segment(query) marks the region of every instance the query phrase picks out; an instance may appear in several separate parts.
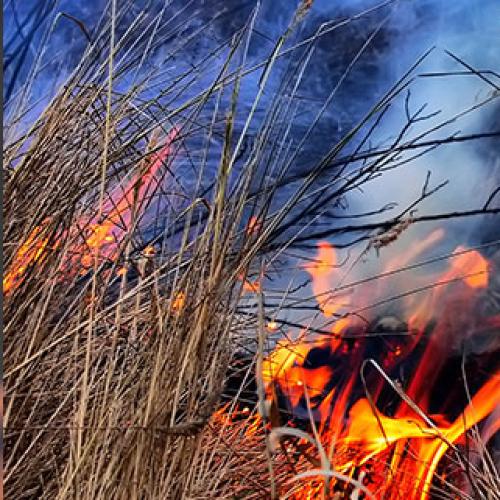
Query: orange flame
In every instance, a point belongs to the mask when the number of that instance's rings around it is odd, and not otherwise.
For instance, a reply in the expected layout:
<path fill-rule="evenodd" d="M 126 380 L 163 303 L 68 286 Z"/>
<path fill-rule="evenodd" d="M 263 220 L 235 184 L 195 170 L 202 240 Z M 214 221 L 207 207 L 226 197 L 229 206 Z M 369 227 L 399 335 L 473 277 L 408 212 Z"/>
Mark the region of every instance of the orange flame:
<path fill-rule="evenodd" d="M 355 389 L 359 384 L 359 374 L 364 357 L 363 337 L 349 344 L 343 337 L 348 328 L 355 326 L 351 316 L 341 317 L 332 327 L 333 338 L 305 340 L 305 332 L 295 341 L 280 341 L 264 362 L 262 375 L 268 399 L 274 399 L 277 388 L 294 411 L 305 405 L 304 395 L 308 395 L 320 424 L 319 430 L 323 445 L 334 449 L 335 469 L 351 475 L 361 467 L 380 469 L 378 477 L 369 488 L 374 494 L 395 500 L 403 494 L 409 499 L 427 500 L 439 465 L 445 454 L 456 445 L 467 430 L 486 419 L 490 436 L 500 425 L 500 412 L 495 413 L 500 387 L 500 374 L 492 375 L 474 395 L 463 411 L 452 422 L 445 413 L 432 415 L 432 421 L 422 416 L 430 409 L 431 391 L 450 348 L 450 337 L 472 327 L 474 314 L 475 294 L 488 284 L 489 262 L 478 252 L 458 247 L 450 259 L 447 268 L 440 274 L 422 276 L 440 285 L 425 287 L 420 295 L 410 295 L 402 300 L 408 319 L 408 330 L 417 335 L 393 344 L 382 357 L 382 366 L 389 368 L 394 366 L 422 341 L 424 330 L 433 318 L 433 333 L 408 384 L 406 392 L 423 412 L 418 414 L 407 402 L 399 400 L 389 417 L 375 407 L 384 384 L 382 379 L 371 392 L 372 401 L 355 395 Z M 303 267 L 312 277 L 312 290 L 325 317 L 335 314 L 342 306 L 330 298 L 325 299 L 337 278 L 335 249 L 328 242 L 321 242 L 314 260 Z M 444 237 L 444 231 L 436 230 L 411 248 L 408 254 L 392 259 L 384 270 L 391 271 L 410 264 L 420 255 Z M 291 498 L 316 498 L 323 489 L 317 479 L 303 483 Z M 373 301 L 381 290 L 378 285 L 367 285 L 369 293 L 362 292 L 355 297 Z M 494 328 L 498 321 L 490 318 L 484 321 Z M 333 360 L 343 363 L 340 375 Z M 313 362 L 316 356 L 329 361 Z M 317 349 L 318 354 L 311 355 L 312 349 Z"/>
<path fill-rule="evenodd" d="M 8 293 L 20 283 L 28 267 L 41 260 L 47 247 L 48 242 L 48 238 L 41 236 L 41 227 L 36 227 L 30 234 L 26 240 L 21 246 L 17 252 L 13 263 L 3 279 L 3 292 Z"/>
<path fill-rule="evenodd" d="M 245 278 L 244 274 L 240 274 L 242 275 L 239 275 L 239 280 L 243 282 L 243 286 L 242 287 L 244 292 L 256 293 L 260 292 L 261 288 L 261 284 L 259 278 L 252 280 Z"/>
<path fill-rule="evenodd" d="M 75 250 L 69 253 L 79 255 L 79 264 L 86 268 L 91 267 L 94 261 L 92 255 L 96 250 L 108 258 L 113 258 L 116 252 L 119 241 L 130 225 L 134 200 L 144 204 L 153 188 L 153 183 L 159 170 L 167 157 L 171 154 L 172 144 L 178 133 L 177 128 L 173 128 L 170 132 L 162 149 L 159 153 L 155 154 L 152 161 L 143 172 L 139 172 L 124 186 L 117 188 L 103 208 L 104 220 L 99 223 L 95 221 L 80 222 L 79 227 L 88 225 L 90 234 L 85 238 L 86 250 L 82 253 Z M 27 269 L 43 259 L 46 254 L 48 238 L 41 235 L 43 226 L 34 229 L 16 253 L 12 264 L 3 279 L 3 293 L 9 293 L 20 284 Z M 72 263 L 67 263 L 66 268 L 73 268 Z"/>
<path fill-rule="evenodd" d="M 86 243 L 90 249 L 103 250 L 106 257 L 111 258 L 117 246 L 109 244 L 117 242 L 130 226 L 132 215 L 132 208 L 136 200 L 143 205 L 153 188 L 153 183 L 159 170 L 168 156 L 171 154 L 172 144 L 179 132 L 174 127 L 170 132 L 162 149 L 159 153 L 154 155 L 153 160 L 144 172 L 139 172 L 124 186 L 120 186 L 111 197 L 110 201 L 104 206 L 103 213 L 107 215 L 102 223 L 90 223 L 91 235 L 86 239 Z"/>
<path fill-rule="evenodd" d="M 184 292 L 181 291 L 176 294 L 174 299 L 172 303 L 172 309 L 175 311 L 181 311 L 185 304 L 186 297 Z"/>
<path fill-rule="evenodd" d="M 278 330 L 279 326 L 277 322 L 273 320 L 272 320 L 268 322 L 267 321 L 266 327 L 269 332 L 274 332 Z"/>
<path fill-rule="evenodd" d="M 318 301 L 319 307 L 325 316 L 333 316 L 339 309 L 343 305 L 328 296 L 332 287 L 332 282 L 336 276 L 337 257 L 334 247 L 326 241 L 318 242 L 318 251 L 316 256 L 313 261 L 302 266 L 310 275 L 312 279 L 312 290 Z"/>
<path fill-rule="evenodd" d="M 470 288 L 483 288 L 487 286 L 488 282 L 488 272 L 489 266 L 487 261 L 478 251 L 474 250 L 466 253 L 462 253 L 456 257 L 452 259 L 451 268 L 447 276 L 450 279 L 465 275 L 464 281 Z M 464 251 L 464 247 L 458 246 L 454 253 L 458 253 Z"/>

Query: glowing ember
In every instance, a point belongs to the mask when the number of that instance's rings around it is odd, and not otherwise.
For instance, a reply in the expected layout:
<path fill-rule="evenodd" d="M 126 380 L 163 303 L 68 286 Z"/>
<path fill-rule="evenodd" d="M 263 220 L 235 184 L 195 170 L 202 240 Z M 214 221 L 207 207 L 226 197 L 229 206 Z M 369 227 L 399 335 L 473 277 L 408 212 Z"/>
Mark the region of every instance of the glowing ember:
<path fill-rule="evenodd" d="M 271 332 L 277 331 L 279 327 L 278 323 L 276 321 L 272 320 L 273 321 L 269 321 L 266 326 L 267 330 Z"/>
<path fill-rule="evenodd" d="M 180 292 L 176 293 L 175 297 L 172 303 L 172 309 L 175 311 L 179 311 L 183 308 L 185 303 L 186 297 L 184 292 L 180 291 Z"/>
<path fill-rule="evenodd" d="M 117 268 L 116 274 L 119 276 L 125 276 L 127 273 L 127 269 L 126 267 L 122 267 L 118 269 Z"/>
<path fill-rule="evenodd" d="M 149 257 L 151 257 L 155 255 L 155 248 L 152 246 L 147 246 L 143 251 L 144 256 Z"/>

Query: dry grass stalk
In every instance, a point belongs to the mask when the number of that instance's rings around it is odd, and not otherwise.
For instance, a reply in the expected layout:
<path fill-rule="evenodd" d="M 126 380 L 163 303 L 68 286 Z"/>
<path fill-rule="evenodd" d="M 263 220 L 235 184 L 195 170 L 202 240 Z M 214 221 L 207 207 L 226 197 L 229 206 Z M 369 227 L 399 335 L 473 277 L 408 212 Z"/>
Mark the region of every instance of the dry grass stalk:
<path fill-rule="evenodd" d="M 239 341 L 260 324 L 260 360 L 264 350 L 263 308 L 258 318 L 243 315 L 238 307 L 246 276 L 258 254 L 267 254 L 270 261 L 299 239 L 300 231 L 280 240 L 307 212 L 314 218 L 326 192 L 332 203 L 384 171 L 392 161 L 400 161 L 401 143 L 360 166 L 353 157 L 352 171 L 345 175 L 348 161 L 334 168 L 334 161 L 371 119 L 384 112 L 386 105 L 405 88 L 404 78 L 369 112 L 364 120 L 303 176 L 287 204 L 275 199 L 279 187 L 297 179 L 290 171 L 297 154 L 286 144 L 295 113 L 294 100 L 310 56 L 295 58 L 294 49 L 311 48 L 318 36 L 337 28 L 334 24 L 321 28 L 315 36 L 291 46 L 286 45 L 294 30 L 288 29 L 268 58 L 253 67 L 247 64 L 248 43 L 258 12 L 253 12 L 245 26 L 209 56 L 182 67 L 171 79 L 160 69 L 144 70 L 146 58 L 169 37 L 182 31 L 175 17 L 165 22 L 163 10 L 152 19 L 139 15 L 121 36 L 114 31 L 126 12 L 113 6 L 68 81 L 29 128 L 23 131 L 21 124 L 30 100 L 10 102 L 4 154 L 4 262 L 8 287 L 4 301 L 5 369 L 5 492 L 9 498 L 265 498 L 264 479 L 282 486 L 292 473 L 305 475 L 312 464 L 309 454 L 299 448 L 288 450 L 296 455 L 292 467 L 286 449 L 271 457 L 260 417 L 228 418 L 218 407 L 227 369 Z M 244 153 L 243 146 L 274 64 L 289 56 L 284 79 L 264 114 L 250 152 Z M 264 67 L 257 94 L 241 124 L 238 93 L 242 77 Z M 173 45 L 163 63 L 170 64 L 209 27 L 203 26 L 187 40 Z M 250 213 L 258 217 L 258 231 L 246 231 L 244 218 Z M 303 2 L 290 27 L 301 21 L 312 2 Z M 28 97 L 32 79 L 18 95 Z M 216 174 L 211 169 L 215 156 L 219 165 Z M 314 127 L 314 123 L 301 141 L 303 146 Z M 328 174 L 328 186 L 316 186 Z"/>

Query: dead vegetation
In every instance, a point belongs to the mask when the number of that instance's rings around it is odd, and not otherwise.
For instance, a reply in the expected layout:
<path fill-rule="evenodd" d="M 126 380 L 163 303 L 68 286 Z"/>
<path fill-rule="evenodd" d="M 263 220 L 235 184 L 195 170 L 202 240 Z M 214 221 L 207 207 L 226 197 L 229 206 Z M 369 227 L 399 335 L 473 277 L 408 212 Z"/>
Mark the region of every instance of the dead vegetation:
<path fill-rule="evenodd" d="M 267 271 L 266 262 L 313 237 L 296 228 L 299 220 L 316 220 L 326 204 L 334 204 L 346 194 L 400 163 L 403 151 L 429 148 L 423 137 L 405 142 L 404 134 L 389 148 L 364 154 L 362 148 L 372 131 L 365 126 L 378 121 L 390 102 L 407 89 L 413 67 L 349 134 L 333 145 L 326 156 L 302 175 L 291 170 L 298 146 L 288 135 L 297 111 L 295 95 L 316 38 L 337 25 L 322 26 L 315 37 L 299 43 L 292 37 L 310 2 L 303 2 L 288 31 L 279 39 L 269 57 L 257 65 L 248 64 L 248 46 L 258 12 L 253 11 L 244 27 L 212 52 L 177 68 L 171 75 L 167 67 L 210 27 L 202 26 L 189 37 L 173 44 L 160 67 L 146 69 L 147 58 L 188 20 L 180 16 L 165 22 L 166 11 L 138 18 L 118 37 L 117 28 L 126 11 L 112 1 L 77 67 L 45 108 L 27 128 L 23 120 L 30 112 L 29 88 L 37 77 L 36 70 L 8 103 L 4 155 L 4 385 L 5 493 L 8 498 L 267 498 L 269 486 L 257 477 L 268 469 L 262 441 L 241 440 L 249 425 L 245 418 L 227 427 L 217 410 L 235 347 L 254 339 L 259 317 L 238 308 L 247 283 L 258 283 L 259 273 Z M 413 204 L 398 215 L 365 226 L 336 226 L 333 234 L 349 233 L 383 247 L 413 221 Z M 241 106 L 244 77 L 262 71 L 253 101 Z M 278 89 L 267 90 L 268 79 L 278 61 L 284 61 L 286 73 Z M 250 145 L 245 144 L 265 91 L 272 93 Z M 260 220 L 257 231 L 246 230 L 251 215 Z M 280 188 L 290 185 L 292 193 L 284 203 Z M 319 114 L 302 140 L 307 141 Z M 349 148 L 353 141 L 359 145 L 352 155 Z M 302 471 L 311 462 L 302 457 Z M 488 205 L 482 212 L 497 212 Z"/>

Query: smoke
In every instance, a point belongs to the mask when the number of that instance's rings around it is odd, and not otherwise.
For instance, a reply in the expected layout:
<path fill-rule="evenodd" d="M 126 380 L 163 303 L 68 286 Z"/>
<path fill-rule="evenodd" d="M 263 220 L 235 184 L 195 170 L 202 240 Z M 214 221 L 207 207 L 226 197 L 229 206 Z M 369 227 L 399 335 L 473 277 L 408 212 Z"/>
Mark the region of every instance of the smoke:
<path fill-rule="evenodd" d="M 498 65 L 498 23 L 491 21 L 500 18 L 500 4 L 495 0 L 485 0 L 481 2 L 436 0 L 382 2 L 373 0 L 353 0 L 342 2 L 315 0 L 308 15 L 290 43 L 312 36 L 322 24 L 347 18 L 373 8 L 369 14 L 344 25 L 319 38 L 298 93 L 302 101 L 302 107 L 291 133 L 292 140 L 296 145 L 330 93 L 342 81 L 340 87 L 297 159 L 294 169 L 305 169 L 356 123 L 396 80 L 429 48 L 436 47 L 419 69 L 419 73 L 439 73 L 465 70 L 446 51 L 452 52 L 477 69 L 495 69 Z M 432 187 L 448 179 L 448 185 L 419 206 L 419 214 L 471 209 L 484 202 L 498 180 L 499 168 L 493 140 L 445 146 L 366 185 L 362 193 L 353 193 L 348 201 L 350 210 L 357 213 L 376 209 L 390 201 L 398 205 L 389 215 L 394 214 L 417 198 L 430 170 Z M 14 77 L 20 85 L 27 76 L 44 34 L 60 11 L 79 19 L 91 34 L 107 4 L 104 0 L 98 0 L 82 3 L 63 0 L 59 2 L 30 0 L 26 2 L 8 2 L 5 13 L 6 69 L 3 82 L 8 86 Z M 410 138 L 487 98 L 493 87 L 477 76 L 456 75 L 443 77 L 419 77 L 411 87 L 410 109 L 415 110 L 426 103 L 425 114 L 440 111 L 434 118 L 415 124 L 409 132 Z M 76 64 L 85 46 L 85 36 L 75 23 L 63 17 L 50 37 L 31 98 L 43 105 Z M 184 55 L 197 57 L 230 37 L 246 23 L 257 2 L 239 0 L 223 1 L 197 1 L 188 5 L 185 16 L 198 11 L 198 25 L 211 21 L 213 25 L 207 35 L 187 47 Z M 293 16 L 297 3 L 286 0 L 263 0 L 259 5 L 259 11 L 249 49 L 249 65 L 258 62 L 268 56 Z M 458 132 L 465 134 L 491 130 L 496 115 L 491 103 L 455 121 L 430 137 L 445 136 Z M 374 144 L 388 144 L 405 123 L 404 95 L 393 107 L 373 137 Z M 478 238 L 478 218 L 447 224 L 447 244 L 451 246 Z M 241 88 L 238 122 L 240 126 L 256 93 L 262 72 L 255 72 L 246 77 Z M 249 133 L 254 132 L 274 90 L 279 87 L 282 72 L 279 65 L 273 73 Z M 164 1 L 134 2 L 131 10 L 118 26 L 121 31 L 148 4 L 151 17 L 164 6 Z M 432 224 L 409 229 L 401 238 L 403 244 L 432 230 Z M 158 46 L 147 67 L 161 66 L 166 47 Z M 43 6 L 47 11 L 44 22 L 35 27 L 32 13 Z M 23 60 L 14 48 L 26 46 L 27 51 Z M 172 2 L 169 13 L 185 5 L 181 2 Z M 374 39 L 361 50 L 370 36 Z M 176 41 L 166 38 L 165 45 Z M 13 73 L 18 62 L 19 74 Z M 199 86 L 207 85 L 208 77 Z M 355 57 L 357 63 L 349 67 Z"/>
<path fill-rule="evenodd" d="M 500 30 L 491 20 L 497 18 L 500 13 L 499 2 L 489 1 L 478 3 L 465 1 L 449 2 L 437 0 L 419 2 L 400 2 L 395 5 L 389 24 L 392 35 L 390 46 L 383 59 L 387 67 L 387 84 L 396 79 L 427 49 L 436 47 L 418 70 L 420 74 L 468 71 L 446 52 L 452 53 L 472 67 L 481 70 L 496 70 L 499 62 L 496 47 Z M 401 207 L 418 197 L 427 175 L 427 170 L 431 172 L 431 186 L 446 180 L 450 181 L 446 187 L 421 205 L 420 213 L 464 211 L 481 206 L 498 183 L 498 159 L 491 154 L 499 142 L 482 140 L 445 146 L 373 182 L 358 199 L 351 202 L 360 209 L 384 204 L 390 199 Z M 408 137 L 414 137 L 493 96 L 494 86 L 476 76 L 470 75 L 419 77 L 411 87 L 410 109 L 415 110 L 426 104 L 425 114 L 440 112 L 434 118 L 414 124 Z M 430 137 L 444 137 L 457 133 L 466 135 L 494 130 L 495 100 L 487 105 L 454 121 Z M 383 141 L 392 138 L 405 122 L 404 103 L 402 98 L 378 132 L 378 140 Z M 478 218 L 449 224 L 449 245 L 467 242 L 468 235 L 478 224 Z M 412 238 L 418 237 L 417 233 L 429 232 L 434 228 L 430 225 L 411 233 Z M 497 76 L 491 76 L 492 83 L 499 85 L 500 81 Z"/>

